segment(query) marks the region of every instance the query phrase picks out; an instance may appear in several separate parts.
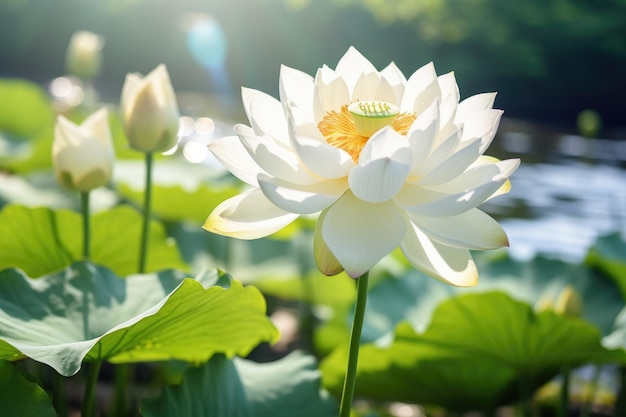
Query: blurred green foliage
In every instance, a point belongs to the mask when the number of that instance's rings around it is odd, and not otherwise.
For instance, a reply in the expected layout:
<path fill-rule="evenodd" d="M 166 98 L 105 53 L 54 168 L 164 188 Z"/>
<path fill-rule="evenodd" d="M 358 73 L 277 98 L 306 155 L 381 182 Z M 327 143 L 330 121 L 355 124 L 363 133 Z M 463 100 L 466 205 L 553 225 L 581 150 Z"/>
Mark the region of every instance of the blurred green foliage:
<path fill-rule="evenodd" d="M 495 89 L 509 96 L 503 99 L 512 101 L 513 109 L 537 119 L 574 122 L 576 112 L 584 109 L 583 105 L 597 109 L 613 123 L 623 123 L 624 111 L 622 106 L 614 106 L 621 101 L 619 96 L 626 86 L 623 75 L 626 68 L 626 44 L 625 40 L 626 4 L 623 0 L 596 1 L 592 0 L 530 0 L 522 2 L 511 2 L 495 0 L 365 0 L 334 0 L 338 3 L 366 6 L 381 24 L 393 25 L 403 23 L 413 26 L 419 38 L 432 50 L 437 62 L 457 69 L 457 76 L 488 89 Z"/>
<path fill-rule="evenodd" d="M 208 111 L 217 116 L 240 117 L 239 87 L 243 85 L 277 94 L 279 65 L 285 64 L 313 74 L 323 63 L 333 67 L 350 45 L 354 45 L 380 68 L 393 60 L 407 75 L 432 59 L 440 73 L 454 70 L 464 97 L 483 91 L 499 91 L 497 106 L 506 110 L 508 116 L 561 124 L 575 131 L 577 114 L 586 108 L 598 111 L 607 129 L 623 126 L 624 115 L 622 93 L 626 87 L 626 41 L 626 0 L 530 0 L 523 2 L 506 2 L 497 0 L 215 0 L 208 2 L 193 0 L 111 0 L 103 2 L 67 0 L 40 3 L 33 0 L 13 0 L 0 3 L 0 76 L 21 76 L 43 82 L 63 73 L 63 56 L 69 38 L 75 30 L 90 30 L 105 36 L 104 73 L 97 83 L 105 98 L 117 100 L 124 75 L 127 71 L 147 72 L 162 61 L 168 65 L 176 89 L 208 96 L 217 93 L 231 97 L 215 103 Z M 227 44 L 227 60 L 222 74 L 209 74 L 194 61 L 186 46 L 186 31 L 190 17 L 199 13 L 210 15 L 222 28 Z"/>

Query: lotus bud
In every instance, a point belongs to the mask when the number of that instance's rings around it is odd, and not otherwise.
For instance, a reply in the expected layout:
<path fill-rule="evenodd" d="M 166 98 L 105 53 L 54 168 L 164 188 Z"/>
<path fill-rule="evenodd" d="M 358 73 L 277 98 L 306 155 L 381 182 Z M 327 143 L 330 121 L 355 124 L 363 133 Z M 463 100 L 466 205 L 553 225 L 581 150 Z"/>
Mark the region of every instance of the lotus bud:
<path fill-rule="evenodd" d="M 175 95 L 166 66 L 161 64 L 143 78 L 140 74 L 131 73 L 127 74 L 122 90 L 121 105 L 124 129 L 130 145 L 134 149 L 145 152 L 163 152 L 176 145 L 179 125 L 179 112 Z"/>
<path fill-rule="evenodd" d="M 583 309 L 582 301 L 579 295 L 575 289 L 570 286 L 566 286 L 559 294 L 557 298 L 555 303 L 554 310 L 557 314 L 568 317 L 580 317 L 582 314 L 582 307 Z"/>
<path fill-rule="evenodd" d="M 553 297 L 548 294 L 544 294 L 537 302 L 535 305 L 535 312 L 540 313 L 544 311 L 554 311 L 554 304 Z"/>
<path fill-rule="evenodd" d="M 326 211 L 323 211 L 320 215 L 315 227 L 314 234 L 314 256 L 317 267 L 324 275 L 333 276 L 343 272 L 344 269 L 330 250 L 323 239 L 321 230 Z"/>
<path fill-rule="evenodd" d="M 593 138 L 597 137 L 601 129 L 602 124 L 602 120 L 600 115 L 596 111 L 589 109 L 580 112 L 577 117 L 577 125 L 579 133 L 584 137 L 589 138 Z"/>
<path fill-rule="evenodd" d="M 73 34 L 70 40 L 66 54 L 66 68 L 69 73 L 84 79 L 90 79 L 96 76 L 100 72 L 101 66 L 101 51 L 104 45 L 104 38 L 94 33 L 86 31 L 78 31 Z"/>
<path fill-rule="evenodd" d="M 108 112 L 103 108 L 88 117 L 82 124 L 78 125 L 70 121 L 60 114 L 57 119 L 54 132 L 54 139 L 52 147 L 52 161 L 57 180 L 64 186 L 77 191 L 86 192 L 98 187 L 105 185 L 111 181 L 114 157 L 114 152 L 108 122 Z"/>

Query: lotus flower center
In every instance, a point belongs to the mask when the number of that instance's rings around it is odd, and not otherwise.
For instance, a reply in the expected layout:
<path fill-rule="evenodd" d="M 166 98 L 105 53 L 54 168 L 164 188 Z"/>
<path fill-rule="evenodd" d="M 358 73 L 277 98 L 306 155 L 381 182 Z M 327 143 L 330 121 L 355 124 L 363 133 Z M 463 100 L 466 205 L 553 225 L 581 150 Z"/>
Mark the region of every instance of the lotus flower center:
<path fill-rule="evenodd" d="M 415 120 L 416 115 L 407 113 L 400 113 L 400 109 L 395 104 L 379 101 L 356 101 L 350 104 L 342 106 L 339 112 L 335 111 L 329 111 L 318 125 L 320 131 L 330 145 L 345 151 L 357 162 L 361 151 L 371 136 L 385 126 L 390 126 L 400 134 L 405 135 Z"/>
<path fill-rule="evenodd" d="M 351 104 L 347 108 L 355 124 L 356 129 L 361 135 L 369 137 L 382 128 L 391 125 L 400 112 L 398 107 L 390 103 L 378 101 L 358 101 Z"/>

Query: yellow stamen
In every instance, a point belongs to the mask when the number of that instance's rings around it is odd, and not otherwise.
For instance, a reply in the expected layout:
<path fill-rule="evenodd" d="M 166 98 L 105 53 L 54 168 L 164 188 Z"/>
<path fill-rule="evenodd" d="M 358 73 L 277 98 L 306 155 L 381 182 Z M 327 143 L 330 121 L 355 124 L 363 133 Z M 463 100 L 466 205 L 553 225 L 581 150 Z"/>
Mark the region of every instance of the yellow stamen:
<path fill-rule="evenodd" d="M 348 109 L 348 105 L 343 105 L 339 112 L 335 111 L 328 112 L 318 125 L 320 131 L 330 145 L 343 150 L 350 154 L 353 160 L 357 163 L 361 151 L 373 133 L 383 127 L 388 125 L 402 135 L 406 135 L 416 118 L 415 114 L 401 113 L 389 118 L 389 115 L 383 115 L 382 118 L 386 123 L 379 124 L 375 131 L 368 133 L 366 130 L 360 131 L 355 123 L 355 117 Z M 381 116 L 369 116 L 369 117 L 381 119 Z M 364 111 L 362 117 L 367 117 Z"/>

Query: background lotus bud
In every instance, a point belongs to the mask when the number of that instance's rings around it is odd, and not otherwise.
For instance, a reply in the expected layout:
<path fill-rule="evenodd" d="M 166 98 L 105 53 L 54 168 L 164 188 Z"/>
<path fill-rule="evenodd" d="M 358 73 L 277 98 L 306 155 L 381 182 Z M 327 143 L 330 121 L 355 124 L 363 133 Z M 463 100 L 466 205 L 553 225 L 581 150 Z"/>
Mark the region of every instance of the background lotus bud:
<path fill-rule="evenodd" d="M 557 314 L 568 317 L 581 317 L 583 308 L 582 301 L 579 295 L 575 289 L 570 286 L 566 286 L 559 294 L 557 298 L 555 303 L 554 310 Z"/>
<path fill-rule="evenodd" d="M 554 311 L 554 307 L 553 296 L 552 296 L 548 294 L 544 294 L 536 303 L 534 308 L 537 313 L 539 313 L 545 311 Z"/>
<path fill-rule="evenodd" d="M 171 148 L 176 144 L 179 124 L 179 113 L 175 95 L 166 66 L 162 64 L 144 77 L 138 74 L 131 73 L 127 74 L 122 91 L 121 106 L 125 132 L 130 145 L 134 149 L 145 152 L 162 152 Z"/>
<path fill-rule="evenodd" d="M 112 169 L 114 158 L 114 152 L 108 122 L 108 112 L 103 108 L 91 115 L 80 125 L 75 124 L 61 115 L 57 118 L 54 134 L 54 140 L 52 148 L 52 161 L 56 177 L 61 184 L 71 189 L 83 192 L 105 185 L 110 181 L 112 174 Z"/>
<path fill-rule="evenodd" d="M 66 55 L 66 68 L 69 73 L 85 79 L 89 79 L 95 77 L 100 72 L 101 66 L 101 51 L 104 45 L 104 38 L 94 33 L 86 31 L 78 31 L 73 34 L 69 43 Z"/>
<path fill-rule="evenodd" d="M 600 115 L 596 111 L 589 109 L 580 112 L 577 117 L 577 127 L 580 134 L 584 137 L 591 138 L 597 138 L 602 126 L 602 120 Z"/>

